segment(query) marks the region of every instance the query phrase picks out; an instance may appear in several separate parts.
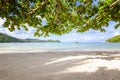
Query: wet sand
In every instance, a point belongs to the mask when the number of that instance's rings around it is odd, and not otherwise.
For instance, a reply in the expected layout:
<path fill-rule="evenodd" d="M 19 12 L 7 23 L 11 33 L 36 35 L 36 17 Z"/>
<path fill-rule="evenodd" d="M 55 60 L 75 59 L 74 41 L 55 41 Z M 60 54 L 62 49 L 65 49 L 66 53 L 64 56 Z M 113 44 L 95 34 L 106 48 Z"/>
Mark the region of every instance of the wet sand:
<path fill-rule="evenodd" d="M 49 52 L 25 53 L 8 53 L 0 54 L 0 80 L 120 80 L 120 51 L 70 51 L 66 52 Z"/>

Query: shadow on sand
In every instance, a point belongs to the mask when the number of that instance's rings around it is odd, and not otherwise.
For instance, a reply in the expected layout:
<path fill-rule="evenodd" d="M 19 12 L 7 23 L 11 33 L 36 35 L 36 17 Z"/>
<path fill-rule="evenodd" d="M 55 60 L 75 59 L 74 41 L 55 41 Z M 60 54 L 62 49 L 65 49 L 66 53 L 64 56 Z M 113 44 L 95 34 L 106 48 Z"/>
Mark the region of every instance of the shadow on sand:
<path fill-rule="evenodd" d="M 86 52 L 86 51 L 84 52 L 52 52 L 40 53 L 36 53 L 12 54 L 0 54 L 0 80 L 120 80 L 120 52 L 96 51 Z"/>

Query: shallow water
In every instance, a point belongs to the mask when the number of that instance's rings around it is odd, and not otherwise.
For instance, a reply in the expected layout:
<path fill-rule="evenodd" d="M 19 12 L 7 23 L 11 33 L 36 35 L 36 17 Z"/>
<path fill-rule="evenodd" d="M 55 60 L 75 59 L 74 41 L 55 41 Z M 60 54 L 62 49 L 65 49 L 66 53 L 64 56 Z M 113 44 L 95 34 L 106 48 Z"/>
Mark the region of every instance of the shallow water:
<path fill-rule="evenodd" d="M 47 43 L 0 43 L 0 53 L 7 52 L 33 52 L 48 51 L 72 51 L 76 50 L 80 51 L 78 50 L 83 51 L 87 51 L 91 50 L 89 51 L 100 50 L 120 50 L 120 43 L 112 43 L 96 42 L 83 42 L 77 43 L 67 42 L 57 43 L 53 43 L 47 42 L 49 43 L 45 42 Z"/>

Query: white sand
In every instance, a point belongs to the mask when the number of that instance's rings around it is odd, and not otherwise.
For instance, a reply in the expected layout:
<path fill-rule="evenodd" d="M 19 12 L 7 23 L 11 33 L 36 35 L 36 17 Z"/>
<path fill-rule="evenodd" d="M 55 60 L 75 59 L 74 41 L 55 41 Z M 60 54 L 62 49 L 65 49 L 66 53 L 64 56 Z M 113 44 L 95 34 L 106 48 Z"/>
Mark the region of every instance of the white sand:
<path fill-rule="evenodd" d="M 22 53 L 14 54 L 15 53 L 7 54 L 0 54 L 0 80 L 120 80 L 120 52 L 118 51 L 72 51 L 68 52 L 46 52 L 32 53 L 28 53 L 20 54 Z"/>

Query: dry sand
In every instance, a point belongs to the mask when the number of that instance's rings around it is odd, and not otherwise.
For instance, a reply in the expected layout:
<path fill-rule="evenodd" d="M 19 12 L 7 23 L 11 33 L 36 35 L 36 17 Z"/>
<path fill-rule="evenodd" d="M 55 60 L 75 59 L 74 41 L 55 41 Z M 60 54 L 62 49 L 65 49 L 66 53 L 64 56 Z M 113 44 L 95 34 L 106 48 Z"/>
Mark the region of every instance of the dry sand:
<path fill-rule="evenodd" d="M 0 80 L 120 80 L 120 51 L 70 51 L 66 52 L 48 52 L 30 53 L 23 53 L 25 54 L 20 53 L 16 54 L 17 53 L 12 53 L 6 54 L 8 53 L 2 54 L 0 54 Z"/>

